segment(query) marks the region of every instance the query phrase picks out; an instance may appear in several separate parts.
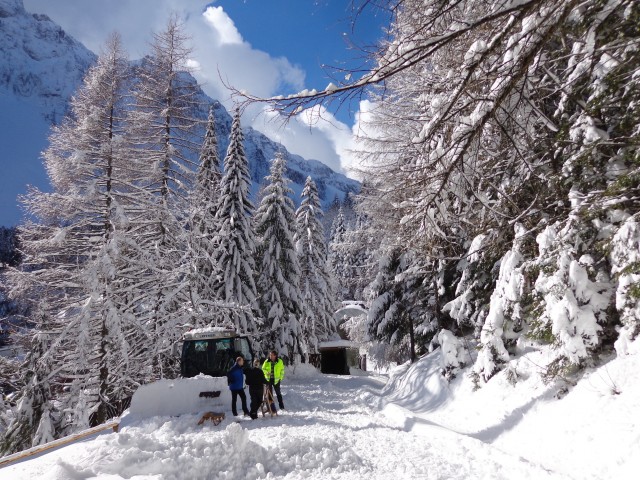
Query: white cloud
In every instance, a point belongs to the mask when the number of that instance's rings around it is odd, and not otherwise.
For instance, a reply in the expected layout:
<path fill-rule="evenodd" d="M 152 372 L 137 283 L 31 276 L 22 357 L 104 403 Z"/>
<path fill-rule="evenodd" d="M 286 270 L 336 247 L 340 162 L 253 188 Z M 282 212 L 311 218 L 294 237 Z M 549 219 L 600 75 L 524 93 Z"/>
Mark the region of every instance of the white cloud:
<path fill-rule="evenodd" d="M 222 7 L 209 6 L 203 14 L 206 21 L 216 30 L 219 35 L 221 44 L 240 44 L 244 42 L 232 19 L 224 11 Z"/>
<path fill-rule="evenodd" d="M 67 0 L 63 1 L 39 0 L 24 0 L 25 8 L 30 12 L 47 14 L 70 34 L 95 52 L 99 52 L 110 32 L 119 31 L 131 58 L 139 58 L 148 52 L 153 32 L 163 31 L 170 14 L 177 13 L 184 23 L 185 31 L 191 38 L 194 52 L 189 64 L 207 94 L 220 101 L 229 109 L 233 108 L 233 100 L 225 84 L 260 97 L 268 97 L 302 90 L 305 86 L 305 71 L 284 57 L 274 57 L 263 51 L 254 48 L 244 40 L 233 21 L 221 6 L 208 6 L 206 0 L 126 0 L 110 1 L 107 9 L 103 0 Z M 261 107 L 252 107 L 245 112 L 244 122 L 284 145 L 289 150 L 305 157 L 319 160 L 336 170 L 348 173 L 356 161 L 348 151 L 351 147 L 350 128 L 324 109 L 314 111 L 331 122 L 319 121 L 309 126 L 302 118 L 293 120 L 286 127 L 269 121 L 272 117 L 257 114 Z"/>
<path fill-rule="evenodd" d="M 275 140 L 283 144 L 289 151 L 307 158 L 320 160 L 333 169 L 346 174 L 353 178 L 359 178 L 358 170 L 360 170 L 361 163 L 357 153 L 358 146 L 354 134 L 357 128 L 362 134 L 358 120 L 352 128 L 340 121 L 330 112 L 319 105 L 302 112 L 299 116 L 292 118 L 287 124 L 272 111 L 264 110 L 254 118 L 252 125 L 255 129 L 263 132 Z M 367 108 L 369 102 L 365 103 L 361 102 L 361 108 Z M 361 117 L 359 112 L 355 120 Z"/>

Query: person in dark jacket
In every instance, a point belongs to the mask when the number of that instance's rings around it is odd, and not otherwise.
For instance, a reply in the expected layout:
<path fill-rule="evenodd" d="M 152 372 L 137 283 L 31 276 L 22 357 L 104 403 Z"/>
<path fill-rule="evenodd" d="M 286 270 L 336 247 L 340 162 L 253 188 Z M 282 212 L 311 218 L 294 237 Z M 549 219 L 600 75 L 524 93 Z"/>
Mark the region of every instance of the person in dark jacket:
<path fill-rule="evenodd" d="M 244 414 L 248 416 L 249 414 L 246 397 L 244 390 L 244 374 L 243 370 L 244 360 L 242 357 L 237 357 L 234 366 L 227 372 L 228 384 L 232 394 L 232 412 L 234 416 L 238 416 L 236 404 L 238 396 L 240 397 L 243 411 Z"/>
<path fill-rule="evenodd" d="M 255 359 L 252 367 L 250 367 L 245 371 L 246 383 L 249 387 L 250 401 L 250 415 L 252 419 L 258 418 L 258 410 L 262 402 L 264 391 L 264 386 L 266 382 L 264 376 L 259 359 Z"/>

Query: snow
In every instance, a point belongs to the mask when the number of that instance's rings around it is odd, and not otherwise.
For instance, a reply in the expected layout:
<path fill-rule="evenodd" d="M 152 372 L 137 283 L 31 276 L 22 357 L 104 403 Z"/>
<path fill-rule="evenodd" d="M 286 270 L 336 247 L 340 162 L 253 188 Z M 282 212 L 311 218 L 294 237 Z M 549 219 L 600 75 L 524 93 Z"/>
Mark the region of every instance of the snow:
<path fill-rule="evenodd" d="M 206 411 L 218 411 L 225 410 L 225 406 L 230 405 L 231 395 L 227 383 L 226 377 L 212 377 L 201 374 L 196 377 L 170 380 L 161 380 L 139 387 L 133 396 L 129 413 L 134 418 L 145 418 L 155 416 L 176 416 L 191 413 L 196 414 Z M 200 397 L 200 392 L 211 392 L 216 390 L 221 394 L 216 398 Z"/>
<path fill-rule="evenodd" d="M 333 341 L 329 341 L 321 342 L 319 344 L 319 348 L 335 348 L 344 347 L 348 348 L 351 347 L 355 347 L 356 345 L 355 343 L 347 340 L 331 340 Z"/>
<path fill-rule="evenodd" d="M 343 302 L 343 307 L 338 310 L 334 313 L 334 318 L 339 321 L 345 318 L 361 316 L 367 314 L 367 309 L 362 307 L 359 303 L 344 304 L 347 302 Z"/>
<path fill-rule="evenodd" d="M 103 433 L 0 469 L 1 478 L 54 480 L 85 478 L 110 480 L 126 478 L 147 479 L 351 479 L 384 480 L 392 478 L 431 479 L 629 479 L 636 478 L 640 463 L 640 420 L 636 414 L 640 405 L 640 354 L 615 357 L 598 368 L 587 370 L 582 379 L 559 400 L 558 385 L 543 383 L 538 372 L 544 354 L 530 348 L 511 362 L 518 381 L 513 385 L 503 370 L 478 390 L 464 371 L 448 384 L 440 374 L 443 359 L 439 349 L 410 365 L 401 365 L 385 376 L 372 374 L 353 376 L 323 375 L 307 364 L 287 369 L 282 389 L 287 410 L 276 416 L 251 420 L 227 414 L 221 425 L 197 424 L 201 413 L 143 418 L 129 411 L 122 418 L 119 433 Z M 151 409 L 161 399 L 144 396 Z M 190 380 L 194 385 L 208 381 L 203 377 Z M 180 403 L 177 397 L 164 403 Z"/>

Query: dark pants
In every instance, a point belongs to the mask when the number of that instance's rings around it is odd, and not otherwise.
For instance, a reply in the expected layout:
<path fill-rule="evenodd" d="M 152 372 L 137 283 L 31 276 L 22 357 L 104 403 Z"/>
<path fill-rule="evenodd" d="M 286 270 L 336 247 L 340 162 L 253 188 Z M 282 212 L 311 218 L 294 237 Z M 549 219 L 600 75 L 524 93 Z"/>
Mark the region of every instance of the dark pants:
<path fill-rule="evenodd" d="M 258 417 L 258 410 L 262 402 L 263 396 L 263 389 L 262 384 L 259 389 L 254 389 L 250 388 L 249 391 L 251 401 L 250 406 L 250 416 L 254 419 Z"/>
<path fill-rule="evenodd" d="M 237 407 L 236 409 L 237 397 L 239 396 L 241 400 L 242 408 L 244 414 L 249 415 L 249 411 L 247 407 L 247 402 L 246 395 L 243 388 L 238 390 L 231 390 L 232 396 L 232 412 L 234 416 L 237 416 Z"/>
<path fill-rule="evenodd" d="M 272 394 L 273 396 L 273 389 L 275 389 L 275 391 L 279 406 L 280 409 L 284 409 L 283 399 L 282 398 L 280 386 L 280 382 L 274 384 L 271 380 L 268 384 L 268 387 Z"/>

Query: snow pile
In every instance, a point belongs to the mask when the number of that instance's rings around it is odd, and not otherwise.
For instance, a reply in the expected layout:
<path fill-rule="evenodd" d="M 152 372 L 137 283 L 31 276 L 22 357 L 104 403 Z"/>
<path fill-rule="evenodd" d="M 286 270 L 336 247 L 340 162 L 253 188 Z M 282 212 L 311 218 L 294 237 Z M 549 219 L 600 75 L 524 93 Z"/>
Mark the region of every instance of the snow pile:
<path fill-rule="evenodd" d="M 286 367 L 285 374 L 285 381 L 289 378 L 293 378 L 299 381 L 312 379 L 321 375 L 318 369 L 312 365 L 307 363 L 303 363 L 292 367 L 290 366 Z"/>
<path fill-rule="evenodd" d="M 166 380 L 161 380 L 139 387 L 132 399 L 129 413 L 137 418 L 144 418 L 152 416 L 175 416 L 188 413 L 202 413 L 208 411 L 225 411 L 230 412 L 231 396 L 226 377 L 212 377 L 201 374 L 193 378 Z M 216 392 L 220 392 L 219 397 L 200 396 L 200 392 Z"/>

